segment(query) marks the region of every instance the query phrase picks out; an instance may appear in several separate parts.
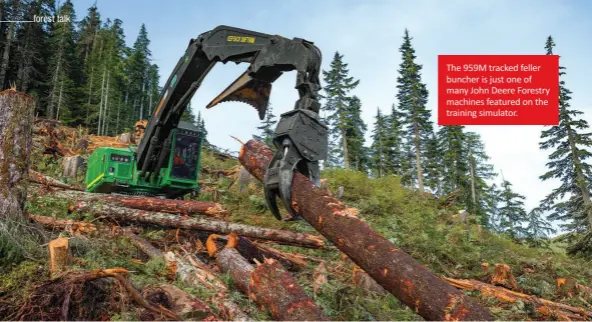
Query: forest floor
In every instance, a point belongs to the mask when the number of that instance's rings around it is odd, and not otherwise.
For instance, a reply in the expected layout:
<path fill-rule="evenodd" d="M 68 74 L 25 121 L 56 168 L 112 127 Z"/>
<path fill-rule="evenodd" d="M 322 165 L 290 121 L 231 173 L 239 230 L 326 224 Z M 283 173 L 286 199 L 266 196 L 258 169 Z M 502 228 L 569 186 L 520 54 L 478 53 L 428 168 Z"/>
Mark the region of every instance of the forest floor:
<path fill-rule="evenodd" d="M 532 248 L 491 232 L 478 225 L 473 216 L 461 222 L 455 203 L 420 194 L 402 187 L 396 177 L 370 179 L 363 173 L 341 170 L 331 170 L 322 172 L 322 177 L 328 180 L 329 190 L 335 192 L 342 186 L 344 192 L 341 199 L 347 206 L 359 209 L 359 217 L 440 277 L 475 280 L 490 283 L 497 263 L 508 265 L 515 280 L 514 291 L 591 311 L 592 307 L 590 259 L 568 257 L 560 245 Z M 284 252 L 305 255 L 306 267 L 291 273 L 305 292 L 333 320 L 423 320 L 417 314 L 391 295 L 355 278 L 356 266 L 334 248 L 314 249 L 272 244 L 274 248 Z M 68 236 L 73 259 L 73 270 L 123 268 L 131 273 L 131 282 L 138 291 L 160 284 L 172 284 L 207 303 L 215 303 L 217 294 L 207 287 L 191 287 L 177 279 L 164 259 L 150 259 L 133 245 L 127 236 L 115 237 L 103 234 L 85 235 L 62 229 L 44 230 L 49 239 Z M 278 221 L 267 210 L 260 183 L 253 180 L 246 185 L 235 183 L 236 176 L 220 176 L 213 174 L 217 170 L 237 169 L 241 165 L 233 159 L 222 161 L 206 151 L 202 152 L 202 168 L 209 170 L 210 174 L 202 173 L 200 180 L 205 183 L 197 200 L 218 202 L 227 210 L 226 221 L 270 228 L 317 234 L 309 224 L 303 221 L 289 222 Z M 0 315 L 10 320 L 25 309 L 35 309 L 30 300 L 38 288 L 50 281 L 48 256 L 27 259 L 4 269 L 0 279 Z M 146 317 L 143 308 L 119 295 L 103 291 L 109 287 L 96 283 L 85 286 L 75 310 L 69 312 L 70 319 L 98 320 L 129 320 L 154 319 L 154 315 Z M 476 290 L 464 291 L 487 307 L 497 320 L 556 320 L 562 317 L 551 312 L 544 314 L 530 306 L 528 301 L 503 301 L 499 296 Z M 91 222 L 97 225 L 112 225 L 112 221 L 92 216 L 88 213 L 68 211 L 73 201 L 31 188 L 27 211 L 34 215 Z M 162 251 L 197 242 L 191 232 L 144 225 L 139 235 Z M 44 154 L 39 144 L 32 156 L 32 169 L 77 187 L 83 187 L 84 173 L 75 179 L 64 177 L 60 155 Z M 272 320 L 267 310 L 258 308 L 253 301 L 234 287 L 227 275 L 219 274 L 229 291 L 231 299 L 251 318 L 257 320 Z M 215 261 L 204 247 L 196 247 L 195 255 L 217 273 Z M 562 292 L 557 282 L 567 278 L 575 279 L 579 292 Z M 82 130 L 64 129 L 72 141 L 63 140 L 60 149 L 75 150 L 73 134 Z M 216 305 L 209 305 L 216 316 L 221 313 Z M 64 304 L 56 301 L 58 311 Z"/>

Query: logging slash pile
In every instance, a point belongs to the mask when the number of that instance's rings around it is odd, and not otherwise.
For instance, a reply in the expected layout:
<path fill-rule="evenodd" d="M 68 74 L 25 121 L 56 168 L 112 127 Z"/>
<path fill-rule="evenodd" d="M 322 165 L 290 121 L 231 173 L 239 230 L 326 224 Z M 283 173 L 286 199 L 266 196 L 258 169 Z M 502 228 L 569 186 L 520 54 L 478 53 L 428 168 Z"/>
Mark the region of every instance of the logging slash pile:
<path fill-rule="evenodd" d="M 592 320 L 591 273 L 584 259 L 573 259 L 554 249 L 532 249 L 490 232 L 469 219 L 461 221 L 449 198 L 437 199 L 402 188 L 396 177 L 370 179 L 362 173 L 340 170 L 323 171 L 323 188 L 316 188 L 301 174 L 294 177 L 294 204 L 305 220 L 293 222 L 276 221 L 266 208 L 260 182 L 272 153 L 261 141 L 251 140 L 242 146 L 238 159 L 219 158 L 205 150 L 202 156 L 201 195 L 178 200 L 87 193 L 83 191 L 84 162 L 90 152 L 99 146 L 128 146 L 121 139 L 88 136 L 85 130 L 67 128 L 54 121 L 38 119 L 34 121 L 33 155 L 40 156 L 31 160 L 26 210 L 29 223 L 46 242 L 39 245 L 45 255 L 29 258 L 3 269 L 6 273 L 0 276 L 0 315 L 5 320 L 496 320 Z M 65 159 L 75 157 L 83 160 L 73 173 L 69 173 Z"/>

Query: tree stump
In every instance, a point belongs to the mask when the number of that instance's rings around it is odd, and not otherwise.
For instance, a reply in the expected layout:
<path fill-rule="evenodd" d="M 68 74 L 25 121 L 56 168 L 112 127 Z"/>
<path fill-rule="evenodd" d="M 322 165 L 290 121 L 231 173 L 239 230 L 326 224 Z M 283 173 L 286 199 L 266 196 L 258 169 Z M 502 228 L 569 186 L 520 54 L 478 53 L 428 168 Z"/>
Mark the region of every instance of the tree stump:
<path fill-rule="evenodd" d="M 33 114 L 35 103 L 33 98 L 26 94 L 11 89 L 0 92 L 0 227 L 0 264 L 11 261 L 20 259 L 27 251 L 25 244 L 28 219 L 24 210 L 27 193 L 27 187 L 29 164 L 29 155 L 32 144 L 32 135 L 34 120 Z"/>
<path fill-rule="evenodd" d="M 511 269 L 509 265 L 503 264 L 495 264 L 494 268 L 494 272 L 491 280 L 491 284 L 501 286 L 513 290 L 518 290 L 517 282 L 514 277 Z"/>
<path fill-rule="evenodd" d="M 63 270 L 71 264 L 71 256 L 68 238 L 60 237 L 50 241 L 48 245 L 49 249 L 50 258 L 50 272 L 52 276 L 57 273 Z"/>
<path fill-rule="evenodd" d="M 81 156 L 77 155 L 75 156 L 65 157 L 62 162 L 64 170 L 64 176 L 71 178 L 76 178 L 78 174 L 78 169 L 82 168 L 84 166 L 84 162 Z"/>

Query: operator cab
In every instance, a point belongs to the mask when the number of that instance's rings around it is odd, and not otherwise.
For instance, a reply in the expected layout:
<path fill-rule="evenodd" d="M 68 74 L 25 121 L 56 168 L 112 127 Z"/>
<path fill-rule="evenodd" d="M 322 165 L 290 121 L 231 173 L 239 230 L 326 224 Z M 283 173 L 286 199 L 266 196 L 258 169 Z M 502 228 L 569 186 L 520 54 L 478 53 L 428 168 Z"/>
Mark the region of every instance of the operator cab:
<path fill-rule="evenodd" d="M 170 177 L 173 181 L 175 179 L 196 181 L 198 177 L 200 155 L 202 136 L 198 128 L 194 125 L 184 121 L 180 121 L 178 127 L 175 131 L 174 139 L 172 149 L 172 157 L 170 161 L 171 167 Z"/>

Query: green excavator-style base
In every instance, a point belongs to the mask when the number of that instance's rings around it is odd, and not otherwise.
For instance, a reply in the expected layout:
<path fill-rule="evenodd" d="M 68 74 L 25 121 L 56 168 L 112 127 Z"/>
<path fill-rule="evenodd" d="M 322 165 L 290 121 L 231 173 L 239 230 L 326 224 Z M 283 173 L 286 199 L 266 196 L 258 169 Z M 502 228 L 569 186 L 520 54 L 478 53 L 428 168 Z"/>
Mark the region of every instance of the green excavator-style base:
<path fill-rule="evenodd" d="M 167 167 L 162 168 L 157 176 L 151 175 L 146 178 L 140 177 L 135 156 L 135 145 L 127 148 L 120 148 L 102 147 L 95 150 L 89 158 L 86 176 L 86 191 L 100 193 L 113 193 L 135 195 L 161 196 L 167 198 L 176 198 L 195 191 L 199 190 L 198 180 L 200 168 L 200 155 L 202 143 L 202 135 L 195 127 L 188 123 L 182 122 L 178 128 L 174 130 L 170 156 Z"/>

